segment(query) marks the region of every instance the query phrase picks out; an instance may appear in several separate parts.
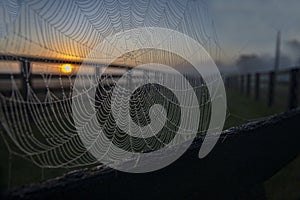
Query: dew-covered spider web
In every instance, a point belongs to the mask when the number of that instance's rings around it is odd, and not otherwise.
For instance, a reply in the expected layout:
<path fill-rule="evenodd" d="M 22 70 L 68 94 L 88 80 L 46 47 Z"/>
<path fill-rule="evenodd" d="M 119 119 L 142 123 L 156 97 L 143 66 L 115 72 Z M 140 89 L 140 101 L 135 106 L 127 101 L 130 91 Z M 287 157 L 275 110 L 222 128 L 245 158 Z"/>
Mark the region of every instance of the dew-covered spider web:
<path fill-rule="evenodd" d="M 109 37 L 133 29 L 147 27 L 158 27 L 171 29 L 185 34 L 197 41 L 203 46 L 213 59 L 218 60 L 221 54 L 209 9 L 209 2 L 202 0 L 148 0 L 132 1 L 128 0 L 110 1 L 86 0 L 49 1 L 43 0 L 20 1 L 16 0 L 1 0 L 0 7 L 2 11 L 0 15 L 0 51 L 1 63 L 0 74 L 1 78 L 0 95 L 0 131 L 3 143 L 8 149 L 10 157 L 20 157 L 29 160 L 41 169 L 50 168 L 71 168 L 94 165 L 101 165 L 82 143 L 75 128 L 72 110 L 73 87 L 78 70 L 83 67 L 85 74 L 81 74 L 82 85 L 97 87 L 94 97 L 98 123 L 104 128 L 106 136 L 117 146 L 127 151 L 138 152 L 154 151 L 167 145 L 174 137 L 181 119 L 180 110 L 178 100 L 170 90 L 157 84 L 148 84 L 136 90 L 130 99 L 130 115 L 133 121 L 142 127 L 150 123 L 149 113 L 152 106 L 156 104 L 162 105 L 166 111 L 165 115 L 166 121 L 158 135 L 146 139 L 136 138 L 125 134 L 117 128 L 116 123 L 111 113 L 111 95 L 120 76 L 138 65 L 150 62 L 164 64 L 172 67 L 181 73 L 193 88 L 197 97 L 201 114 L 197 135 L 205 135 L 208 128 L 210 116 L 210 104 L 214 99 L 214 95 L 210 98 L 207 88 L 219 81 L 217 77 L 213 76 L 206 78 L 211 81 L 205 84 L 201 75 L 196 73 L 190 63 L 180 56 L 160 50 L 152 49 L 143 49 L 127 53 L 115 59 L 109 66 L 106 59 L 108 51 L 103 51 L 103 55 L 90 58 L 92 62 L 81 65 L 92 50 Z M 134 84 L 150 77 L 177 82 L 185 84 L 185 82 L 175 75 L 155 69 L 142 72 L 131 81 L 122 83 L 126 85 Z M 128 36 L 128 41 L 134 40 L 137 46 L 150 42 L 146 39 L 139 37 L 139 32 Z M 114 45 L 114 41 L 108 41 L 113 49 L 126 48 L 126 40 L 122 47 Z M 13 159 L 8 162 L 8 170 L 14 164 Z M 81 91 L 88 92 L 90 87 L 86 87 Z M 80 105 L 78 109 L 87 109 Z"/>

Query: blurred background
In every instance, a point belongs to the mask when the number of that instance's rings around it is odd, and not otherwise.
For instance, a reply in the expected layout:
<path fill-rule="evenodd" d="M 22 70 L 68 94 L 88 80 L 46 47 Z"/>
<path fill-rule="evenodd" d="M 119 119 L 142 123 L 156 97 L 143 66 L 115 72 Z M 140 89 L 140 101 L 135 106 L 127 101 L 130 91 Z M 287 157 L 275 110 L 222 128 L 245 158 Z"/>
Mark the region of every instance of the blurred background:
<path fill-rule="evenodd" d="M 78 163 L 71 166 L 63 165 L 56 167 L 51 166 L 47 160 L 54 160 L 51 155 L 35 158 L 34 154 L 27 153 L 44 148 L 42 144 L 35 146 L 35 150 L 22 149 L 30 139 L 23 140 L 21 135 L 44 130 L 55 131 L 65 133 L 70 122 L 63 117 L 60 128 L 47 127 L 43 125 L 29 128 L 31 118 L 7 116 L 13 113 L 41 113 L 48 116 L 48 120 L 54 123 L 57 118 L 52 113 L 41 105 L 58 105 L 56 112 L 69 112 L 68 107 L 76 74 L 83 61 L 96 46 L 107 37 L 129 29 L 148 26 L 170 28 L 186 34 L 204 46 L 217 65 L 221 73 L 226 87 L 228 108 L 224 130 L 235 126 L 262 119 L 269 116 L 299 107 L 300 67 L 300 1 L 296 0 L 239 0 L 159 1 L 106 1 L 78 0 L 54 1 L 0 0 L 0 82 L 1 105 L 0 116 L 0 131 L 2 138 L 0 142 L 0 187 L 3 189 L 41 181 L 56 177 L 75 169 L 94 166 L 98 164 L 92 158 L 87 167 Z M 300 195 L 300 156 L 264 183 L 267 199 L 297 199 Z M 94 65 L 106 64 L 105 56 L 99 56 L 94 63 L 84 66 L 87 76 L 92 76 L 98 73 L 102 74 L 103 81 L 115 81 L 130 66 L 126 60 L 113 63 L 105 72 L 97 71 Z M 135 59 L 139 58 L 140 52 L 132 55 Z M 52 141 L 46 141 L 47 145 L 58 144 Z M 35 106 L 27 107 L 28 103 Z M 201 81 L 194 83 L 201 85 Z"/>

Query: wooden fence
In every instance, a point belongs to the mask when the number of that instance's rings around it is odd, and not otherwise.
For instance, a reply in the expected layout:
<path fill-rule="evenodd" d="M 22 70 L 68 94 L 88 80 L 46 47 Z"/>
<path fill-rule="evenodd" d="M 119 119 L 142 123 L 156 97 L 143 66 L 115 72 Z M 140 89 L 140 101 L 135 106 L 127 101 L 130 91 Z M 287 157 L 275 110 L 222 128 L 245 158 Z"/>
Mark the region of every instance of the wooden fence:
<path fill-rule="evenodd" d="M 298 107 L 299 101 L 299 74 L 300 68 L 296 67 L 285 70 L 282 70 L 277 72 L 273 71 L 242 74 L 226 76 L 225 81 L 226 87 L 229 88 L 240 91 L 241 93 L 253 98 L 256 100 L 260 100 L 265 101 L 267 105 L 271 107 L 275 105 L 280 106 L 284 106 L 288 109 L 293 109 Z"/>
<path fill-rule="evenodd" d="M 6 96 L 10 96 L 12 91 L 12 86 L 9 82 L 12 78 L 16 83 L 17 87 L 20 92 L 25 100 L 28 96 L 28 94 L 32 89 L 36 94 L 40 94 L 44 95 L 47 91 L 47 89 L 57 93 L 62 93 L 62 91 L 70 93 L 71 91 L 71 85 L 73 85 L 76 77 L 76 72 L 68 74 L 58 73 L 45 73 L 41 74 L 37 73 L 32 73 L 33 65 L 37 63 L 41 63 L 46 68 L 48 64 L 57 64 L 59 65 L 68 64 L 79 67 L 82 63 L 81 61 L 76 61 L 53 59 L 48 59 L 31 57 L 27 57 L 6 55 L 0 55 L 0 62 L 11 62 L 15 63 L 19 65 L 19 72 L 7 73 L 0 73 L 0 93 Z M 94 63 L 84 62 L 84 65 L 93 68 L 93 73 L 91 74 L 100 77 L 100 68 L 108 65 L 102 63 Z M 44 75 L 51 76 L 51 79 L 56 81 L 56 85 L 55 83 L 49 86 L 43 84 Z M 117 65 L 109 65 L 109 68 L 117 69 L 130 70 L 132 67 Z M 108 77 L 113 79 L 121 77 L 121 74 L 108 74 L 107 78 Z"/>
<path fill-rule="evenodd" d="M 72 86 L 74 84 L 76 77 L 76 70 L 70 74 L 56 73 L 50 73 L 44 72 L 40 73 L 32 73 L 34 64 L 39 63 L 46 68 L 49 64 L 55 64 L 59 65 L 68 64 L 78 67 L 83 64 L 81 61 L 76 61 L 53 59 L 38 58 L 6 55 L 0 55 L 0 62 L 13 62 L 18 64 L 19 68 L 18 72 L 8 73 L 0 73 L 0 94 L 7 96 L 11 96 L 12 88 L 12 84 L 9 82 L 13 79 L 16 83 L 18 89 L 25 100 L 27 99 L 31 90 L 38 96 L 44 97 L 48 90 L 55 93 L 60 96 L 64 93 L 71 94 Z M 86 76 L 87 80 L 92 76 L 95 76 L 102 80 L 105 79 L 117 80 L 122 76 L 124 72 L 128 71 L 130 77 L 131 77 L 128 84 L 132 84 L 137 79 L 142 79 L 146 77 L 155 77 L 155 79 L 167 78 L 176 79 L 176 75 L 172 73 L 162 71 L 155 69 L 151 70 L 147 69 L 139 69 L 142 73 L 139 75 L 131 76 L 131 71 L 132 67 L 127 66 L 98 63 L 84 62 L 84 66 L 91 67 L 92 73 Z M 204 84 L 203 79 L 186 74 L 184 75 L 189 81 L 192 86 L 200 86 Z M 117 70 L 121 69 L 123 72 L 111 73 L 109 69 L 105 74 L 101 74 L 101 68 L 107 67 L 110 69 Z M 49 85 L 44 85 L 45 79 L 51 76 L 52 83 Z"/>

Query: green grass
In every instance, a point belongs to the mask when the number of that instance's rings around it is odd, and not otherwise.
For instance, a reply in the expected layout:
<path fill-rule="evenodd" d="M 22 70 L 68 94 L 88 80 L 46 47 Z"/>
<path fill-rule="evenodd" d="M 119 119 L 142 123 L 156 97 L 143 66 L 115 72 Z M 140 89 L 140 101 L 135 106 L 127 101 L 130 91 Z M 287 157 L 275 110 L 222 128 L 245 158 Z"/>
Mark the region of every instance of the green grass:
<path fill-rule="evenodd" d="M 53 169 L 41 168 L 37 166 L 28 159 L 19 156 L 14 154 L 10 154 L 6 147 L 2 138 L 0 140 L 0 157 L 1 161 L 0 166 L 0 188 L 7 188 L 15 186 L 20 185 L 36 182 L 59 176 L 66 172 L 66 169 Z"/>
<path fill-rule="evenodd" d="M 253 99 L 253 98 L 231 90 L 226 90 L 227 96 L 227 109 L 228 107 L 227 117 L 224 128 L 225 129 L 252 121 L 256 121 L 264 118 L 268 116 L 273 115 L 277 113 L 283 112 L 286 110 L 285 106 L 280 106 L 268 107 L 265 102 L 261 101 L 257 101 Z"/>
<path fill-rule="evenodd" d="M 276 200 L 289 199 L 293 200 L 295 199 L 299 199 L 300 195 L 300 156 L 290 163 L 271 178 L 267 181 L 265 183 L 265 189 L 268 199 Z"/>

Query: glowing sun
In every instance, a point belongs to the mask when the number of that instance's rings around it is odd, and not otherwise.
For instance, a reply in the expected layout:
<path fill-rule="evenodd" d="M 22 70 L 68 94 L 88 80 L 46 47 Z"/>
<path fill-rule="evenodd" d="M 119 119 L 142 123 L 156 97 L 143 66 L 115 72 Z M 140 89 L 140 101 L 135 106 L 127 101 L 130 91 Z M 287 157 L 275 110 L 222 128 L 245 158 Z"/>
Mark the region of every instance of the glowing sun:
<path fill-rule="evenodd" d="M 65 74 L 69 74 L 73 71 L 73 67 L 69 64 L 65 64 L 61 66 L 61 72 Z"/>

